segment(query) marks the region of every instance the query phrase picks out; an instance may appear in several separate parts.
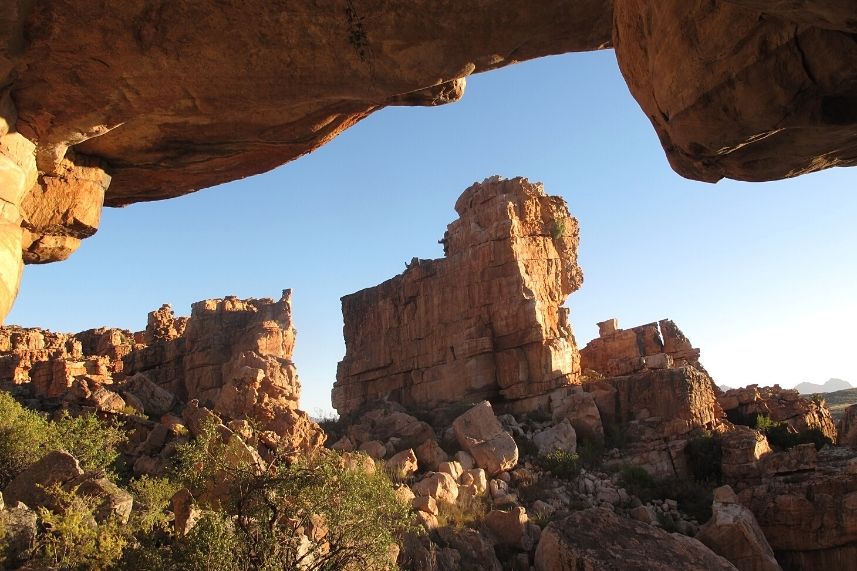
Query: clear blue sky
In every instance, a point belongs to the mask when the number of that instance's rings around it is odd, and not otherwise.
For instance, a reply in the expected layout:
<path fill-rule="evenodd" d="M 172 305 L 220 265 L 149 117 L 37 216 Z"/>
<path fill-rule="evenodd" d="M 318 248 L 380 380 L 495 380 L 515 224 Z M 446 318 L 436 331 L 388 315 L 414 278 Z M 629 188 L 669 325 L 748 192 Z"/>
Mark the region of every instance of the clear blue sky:
<path fill-rule="evenodd" d="M 836 169 L 783 182 L 752 184 L 724 181 L 716 185 L 687 181 L 671 171 L 653 130 L 622 81 L 612 51 L 546 58 L 471 77 L 463 101 L 439 108 L 389 108 L 375 114 L 314 153 L 275 171 L 173 200 L 105 210 L 100 231 L 66 262 L 26 268 L 19 300 L 6 322 L 72 332 L 103 325 L 141 330 L 148 312 L 170 302 L 179 315 L 188 315 L 192 301 L 232 294 L 242 297 L 278 297 L 283 288 L 292 288 L 298 340 L 295 358 L 303 385 L 304 410 L 329 409 L 329 392 L 344 349 L 339 297 L 399 274 L 412 257 L 441 257 L 438 241 L 455 215 L 452 204 L 466 187 L 491 175 L 522 176 L 545 183 L 547 192 L 564 196 L 581 226 L 580 262 L 585 272 L 584 287 L 567 301 L 580 346 L 596 335 L 595 322 L 615 316 L 627 327 L 671 316 L 702 352 L 702 360 L 719 384 L 822 382 L 836 376 L 857 384 L 855 338 L 857 275 L 857 170 Z"/>

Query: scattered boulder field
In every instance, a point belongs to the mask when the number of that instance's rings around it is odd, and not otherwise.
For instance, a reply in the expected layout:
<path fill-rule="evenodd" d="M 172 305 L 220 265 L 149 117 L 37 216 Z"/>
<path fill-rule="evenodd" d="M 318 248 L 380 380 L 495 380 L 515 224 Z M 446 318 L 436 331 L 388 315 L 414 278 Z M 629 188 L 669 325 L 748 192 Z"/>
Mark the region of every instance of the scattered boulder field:
<path fill-rule="evenodd" d="M 446 256 L 438 260 L 413 260 L 404 273 L 377 286 L 343 298 L 346 350 L 331 397 L 341 416 L 316 423 L 299 409 L 300 385 L 291 357 L 295 342 L 289 290 L 279 299 L 214 299 L 194 303 L 189 318 L 176 317 L 168 305 L 150 313 L 145 332 L 102 328 L 71 335 L 11 326 L 0 328 L 0 386 L 28 407 L 49 413 L 94 414 L 121 422 L 131 435 L 121 450 L 135 477 L 164 475 L 181 444 L 200 436 L 211 422 L 233 454 L 261 466 L 282 454 L 298 459 L 332 448 L 352 470 L 386 473 L 414 523 L 391 553 L 399 568 L 423 571 L 468 569 L 509 570 L 604 569 L 852 570 L 857 538 L 857 406 L 835 423 L 824 400 L 773 385 L 720 390 L 701 363 L 700 351 L 669 318 L 623 330 L 615 318 L 599 323 L 599 337 L 578 349 L 564 302 L 583 282 L 577 262 L 578 228 L 563 200 L 527 180 L 492 177 L 465 190 L 455 207 L 459 215 L 445 233 Z M 3 488 L 0 515 L 12 545 L 25 546 L 37 532 L 36 511 L 52 508 L 41 490 L 54 484 L 72 494 L 84 489 L 100 499 L 103 513 L 126 517 L 138 507 L 102 474 L 84 472 L 70 454 L 54 450 L 16 476 Z M 174 533 L 184 534 L 194 525 L 193 498 L 178 493 L 172 499 Z M 213 499 L 226 492 L 216 487 L 206 491 Z"/>

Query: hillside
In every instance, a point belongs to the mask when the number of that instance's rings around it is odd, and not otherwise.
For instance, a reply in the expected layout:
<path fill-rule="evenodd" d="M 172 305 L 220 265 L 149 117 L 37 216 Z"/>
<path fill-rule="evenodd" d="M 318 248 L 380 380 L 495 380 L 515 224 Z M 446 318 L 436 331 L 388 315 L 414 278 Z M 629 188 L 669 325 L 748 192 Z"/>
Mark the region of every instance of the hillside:
<path fill-rule="evenodd" d="M 843 390 L 837 391 L 825 394 L 824 397 L 831 412 L 833 418 L 838 421 L 847 407 L 853 404 L 857 403 L 857 388 L 850 388 Z"/>

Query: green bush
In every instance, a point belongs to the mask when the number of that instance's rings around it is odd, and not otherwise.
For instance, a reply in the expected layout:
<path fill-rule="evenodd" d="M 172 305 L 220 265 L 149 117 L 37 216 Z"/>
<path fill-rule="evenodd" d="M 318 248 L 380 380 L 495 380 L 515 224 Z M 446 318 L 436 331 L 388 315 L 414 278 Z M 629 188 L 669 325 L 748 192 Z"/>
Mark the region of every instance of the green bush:
<path fill-rule="evenodd" d="M 140 478 L 132 481 L 129 486 L 129 490 L 134 498 L 135 509 L 132 515 L 134 526 L 144 533 L 148 533 L 158 530 L 166 531 L 170 530 L 171 517 L 167 511 L 170 507 L 170 501 L 172 497 L 179 489 L 178 485 L 166 478 L 158 478 L 145 475 Z"/>
<path fill-rule="evenodd" d="M 553 475 L 558 478 L 570 480 L 578 476 L 581 469 L 580 458 L 576 453 L 572 453 L 565 450 L 556 449 L 540 459 L 540 463 L 541 467 L 549 472 Z"/>
<path fill-rule="evenodd" d="M 77 458 L 85 471 L 103 470 L 110 472 L 119 469 L 119 446 L 127 440 L 127 434 L 115 419 L 104 420 L 100 419 L 94 414 L 88 413 L 73 417 L 64 411 L 60 418 L 54 424 L 50 435 L 51 441 L 48 445 L 51 449 L 61 449 L 65 450 Z"/>
<path fill-rule="evenodd" d="M 539 451 L 537 446 L 531 439 L 524 435 L 520 435 L 514 438 L 517 447 L 519 451 L 519 455 L 521 458 L 529 456 L 537 456 Z"/>
<path fill-rule="evenodd" d="M 66 412 L 54 423 L 40 413 L 24 408 L 8 393 L 0 391 L 0 488 L 4 487 L 19 473 L 51 451 L 61 449 L 65 450 L 76 457 L 85 471 L 118 469 L 119 454 L 118 447 L 128 437 L 115 420 L 103 421 L 91 413 L 71 418 Z"/>
<path fill-rule="evenodd" d="M 626 446 L 626 437 L 625 430 L 621 424 L 607 423 L 604 425 L 605 437 L 605 444 L 606 448 L 611 449 L 615 448 L 622 449 Z"/>
<path fill-rule="evenodd" d="M 171 569 L 178 571 L 195 571 L 203 569 L 207 571 L 236 571 L 253 569 L 242 563 L 244 551 L 240 535 L 231 518 L 218 512 L 210 512 L 205 515 L 182 540 L 177 542 L 169 563 Z M 276 569 L 276 567 L 265 566 L 259 569 Z"/>
<path fill-rule="evenodd" d="M 756 420 L 756 428 L 764 433 L 770 445 L 776 449 L 785 450 L 801 444 L 812 443 L 818 451 L 826 445 L 832 445 L 832 440 L 825 436 L 821 430 L 817 428 L 808 429 L 800 432 L 795 432 L 788 423 L 773 420 L 769 417 L 765 415 L 759 415 Z"/>
<path fill-rule="evenodd" d="M 4 488 L 14 477 L 51 450 L 49 447 L 51 428 L 49 421 L 42 415 L 24 408 L 8 393 L 0 391 L 0 489 Z"/>
<path fill-rule="evenodd" d="M 461 495 L 454 504 L 443 502 L 438 502 L 438 513 L 437 517 L 439 526 L 442 527 L 450 526 L 458 529 L 469 528 L 477 529 L 489 510 L 487 500 L 487 496 L 481 496 Z"/>
<path fill-rule="evenodd" d="M 410 508 L 396 498 L 391 482 L 381 470 L 370 473 L 346 468 L 341 455 L 331 452 L 320 453 L 311 458 L 281 459 L 261 467 L 222 438 L 213 427 L 207 427 L 200 437 L 177 450 L 179 464 L 176 473 L 180 481 L 190 489 L 199 491 L 220 489 L 223 493 L 205 507 L 235 517 L 235 532 L 240 544 L 239 559 L 243 569 L 289 570 L 304 566 L 308 569 L 395 569 L 395 563 L 389 560 L 389 547 L 397 542 L 398 534 L 411 527 Z"/>
<path fill-rule="evenodd" d="M 722 442 L 719 436 L 710 431 L 704 431 L 697 436 L 690 439 L 685 450 L 688 460 L 688 465 L 694 479 L 699 482 L 709 482 L 718 485 L 722 482 Z"/>
<path fill-rule="evenodd" d="M 565 220 L 561 218 L 555 218 L 552 223 L 551 228 L 551 234 L 553 239 L 556 240 L 560 239 L 564 236 L 566 231 L 566 227 Z"/>
<path fill-rule="evenodd" d="M 626 465 L 619 471 L 619 482 L 626 490 L 642 499 L 647 498 L 643 501 L 651 501 L 653 492 L 657 486 L 656 480 L 644 469 L 638 466 Z"/>
<path fill-rule="evenodd" d="M 578 453 L 583 466 L 589 469 L 595 469 L 601 466 L 605 447 L 603 441 L 594 438 L 590 438 L 578 443 Z"/>
<path fill-rule="evenodd" d="M 73 492 L 66 492 L 57 486 L 49 491 L 61 507 L 56 513 L 42 507 L 38 511 L 42 531 L 37 536 L 31 561 L 41 565 L 67 570 L 89 570 L 98 571 L 112 569 L 118 562 L 128 541 L 129 531 L 118 519 L 111 518 L 100 524 L 96 524 L 95 517 L 96 499 L 78 496 Z"/>

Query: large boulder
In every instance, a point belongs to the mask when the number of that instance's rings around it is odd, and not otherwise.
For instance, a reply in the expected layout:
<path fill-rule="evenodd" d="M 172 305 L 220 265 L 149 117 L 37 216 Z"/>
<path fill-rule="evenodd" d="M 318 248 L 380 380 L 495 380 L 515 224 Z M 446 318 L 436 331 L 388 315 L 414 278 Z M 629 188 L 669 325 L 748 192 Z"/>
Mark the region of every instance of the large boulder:
<path fill-rule="evenodd" d="M 699 532 L 695 537 L 715 552 L 732 562 L 741 571 L 782 571 L 769 544 L 751 511 L 740 503 L 737 497 L 728 485 L 715 489 L 712 510 L 712 518 L 700 528 Z"/>
<path fill-rule="evenodd" d="M 453 477 L 446 473 L 438 472 L 431 472 L 413 486 L 412 489 L 417 496 L 432 497 L 439 503 L 454 504 L 458 497 L 459 492 L 457 483 Z"/>
<path fill-rule="evenodd" d="M 670 534 L 656 527 L 618 516 L 611 511 L 601 508 L 591 508 L 573 514 L 564 519 L 552 522 L 542 533 L 535 555 L 535 567 L 537 571 L 611 571 L 616 570 L 633 571 L 736 571 L 733 565 L 694 539 L 677 534 Z"/>
<path fill-rule="evenodd" d="M 154 416 L 161 416 L 169 412 L 173 408 L 177 401 L 175 395 L 159 386 L 151 381 L 148 376 L 143 373 L 137 373 L 128 379 L 125 386 L 125 390 L 136 398 L 143 406 L 145 413 Z"/>
<path fill-rule="evenodd" d="M 115 516 L 122 524 L 127 523 L 133 507 L 133 496 L 104 477 L 87 477 L 74 488 L 76 495 L 92 500 L 94 507 L 94 515 L 97 522 L 103 522 Z"/>
<path fill-rule="evenodd" d="M 553 426 L 536 433 L 532 438 L 533 442 L 537 447 L 540 455 L 546 455 L 556 450 L 560 450 L 575 453 L 577 448 L 577 440 L 575 431 L 568 419 L 563 419 L 562 421 Z"/>
<path fill-rule="evenodd" d="M 515 442 L 509 433 L 505 431 L 493 412 L 491 405 L 488 401 L 482 401 L 453 421 L 453 430 L 460 446 L 472 456 L 479 467 L 484 469 L 491 476 L 510 469 L 516 465 L 518 460 L 518 450 Z"/>
<path fill-rule="evenodd" d="M 33 509 L 44 506 L 49 508 L 54 506 L 55 501 L 50 492 L 51 488 L 63 486 L 77 479 L 83 472 L 77 459 L 66 451 L 53 451 L 48 454 L 16 476 L 6 487 L 3 491 L 3 496 L 6 502 L 11 505 L 21 502 Z"/>

